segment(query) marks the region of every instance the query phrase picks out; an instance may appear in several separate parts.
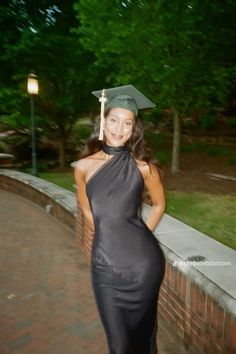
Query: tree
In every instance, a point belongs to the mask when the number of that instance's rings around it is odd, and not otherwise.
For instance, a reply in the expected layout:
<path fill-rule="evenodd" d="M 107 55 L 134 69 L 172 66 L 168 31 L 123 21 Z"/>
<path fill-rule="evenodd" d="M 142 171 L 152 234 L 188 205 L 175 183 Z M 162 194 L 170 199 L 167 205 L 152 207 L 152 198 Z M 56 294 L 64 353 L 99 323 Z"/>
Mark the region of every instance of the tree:
<path fill-rule="evenodd" d="M 71 1 L 64 2 L 58 1 L 35 1 L 31 2 L 10 0 L 3 8 L 0 17 L 0 23 L 4 36 L 1 36 L 0 45 L 2 49 L 0 60 L 2 70 L 0 75 L 1 97 L 1 120 L 6 126 L 23 129 L 29 127 L 28 115 L 29 111 L 26 89 L 26 77 L 33 68 L 39 77 L 40 93 L 36 101 L 37 127 L 41 127 L 42 134 L 47 136 L 50 140 L 56 140 L 59 146 L 60 166 L 64 166 L 66 162 L 66 149 L 73 127 L 78 120 L 80 115 L 88 110 L 89 92 L 93 90 L 95 83 L 100 80 L 98 67 L 94 65 L 94 54 L 84 49 L 79 40 L 77 35 L 70 30 L 77 22 Z"/>
<path fill-rule="evenodd" d="M 177 0 L 173 2 L 162 0 L 151 1 L 147 0 L 117 0 L 113 2 L 106 0 L 102 2 L 97 0 L 81 0 L 76 2 L 75 7 L 80 23 L 78 31 L 84 46 L 95 53 L 98 63 L 109 63 L 113 70 L 107 77 L 108 82 L 112 80 L 118 84 L 133 83 L 145 93 L 149 91 L 149 96 L 157 103 L 160 110 L 167 107 L 171 110 L 173 121 L 173 136 L 172 169 L 173 174 L 179 170 L 181 132 L 181 122 L 184 116 L 194 110 L 214 104 L 222 104 L 228 93 L 232 66 L 225 63 L 225 50 L 232 46 L 235 29 L 233 18 L 234 2 L 230 0 L 223 2 L 206 0 L 200 3 L 196 0 L 190 1 Z M 230 22 L 231 29 L 226 30 Z M 227 31 L 228 37 L 224 37 Z"/>

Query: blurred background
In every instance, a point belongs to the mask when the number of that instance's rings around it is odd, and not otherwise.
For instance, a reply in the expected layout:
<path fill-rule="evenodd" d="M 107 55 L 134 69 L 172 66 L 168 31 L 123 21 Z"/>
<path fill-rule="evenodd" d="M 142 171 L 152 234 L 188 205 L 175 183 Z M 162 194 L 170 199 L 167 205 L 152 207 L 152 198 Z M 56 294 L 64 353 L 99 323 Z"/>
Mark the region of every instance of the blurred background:
<path fill-rule="evenodd" d="M 142 113 L 141 118 L 144 125 L 146 139 L 162 166 L 162 173 L 168 201 L 167 212 L 203 232 L 236 249 L 236 97 L 236 3 L 232 0 L 187 1 L 183 0 L 166 1 L 154 0 L 102 0 L 53 1 L 37 0 L 1 0 L 0 23 L 1 34 L 0 39 L 0 167 L 9 167 L 32 174 L 32 148 L 36 148 L 37 175 L 74 191 L 71 163 L 76 160 L 85 140 L 92 131 L 95 118 L 99 113 L 99 104 L 90 91 L 128 84 L 133 84 L 157 105 L 155 109 Z M 38 93 L 27 92 L 28 74 L 35 74 L 38 86 Z M 32 141 L 33 128 L 36 135 Z"/>

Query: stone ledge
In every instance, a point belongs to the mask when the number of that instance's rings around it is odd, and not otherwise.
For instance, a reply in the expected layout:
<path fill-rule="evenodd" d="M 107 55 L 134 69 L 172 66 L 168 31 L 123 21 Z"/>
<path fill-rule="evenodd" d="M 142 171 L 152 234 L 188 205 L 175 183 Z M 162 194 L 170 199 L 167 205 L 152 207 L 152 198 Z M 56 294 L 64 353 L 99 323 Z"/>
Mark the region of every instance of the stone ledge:
<path fill-rule="evenodd" d="M 2 169 L 0 171 L 0 175 L 8 177 L 8 178 L 16 180 L 21 183 L 31 187 L 43 194 L 52 199 L 57 203 L 61 205 L 65 209 L 75 215 L 76 205 L 76 201 L 75 194 L 69 191 L 68 191 L 61 187 L 37 177 L 24 173 L 13 170 Z M 1 189 L 1 184 L 0 187 Z"/>
<path fill-rule="evenodd" d="M 222 308 L 236 316 L 236 291 L 235 282 L 236 260 L 236 252 L 232 249 L 170 216 L 165 214 L 157 227 L 154 231 L 154 233 L 161 244 L 167 258 L 169 262 L 182 272 L 189 278 L 198 285 L 215 300 Z M 204 265 L 193 265 L 187 262 L 186 261 L 196 258 L 196 263 L 198 263 L 198 259 L 209 262 L 230 262 L 230 266 Z M 145 205 L 142 212 L 143 219 L 146 219 L 151 206 Z"/>

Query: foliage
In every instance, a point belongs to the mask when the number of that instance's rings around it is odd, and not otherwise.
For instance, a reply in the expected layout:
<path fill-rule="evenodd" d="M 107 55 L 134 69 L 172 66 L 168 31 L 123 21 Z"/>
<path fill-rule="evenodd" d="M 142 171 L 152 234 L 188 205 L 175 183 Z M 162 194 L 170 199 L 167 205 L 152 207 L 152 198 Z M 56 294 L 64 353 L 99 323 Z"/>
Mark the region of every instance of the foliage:
<path fill-rule="evenodd" d="M 79 142 L 84 142 L 89 136 L 92 132 L 93 128 L 91 125 L 85 124 L 77 124 L 77 125 L 74 130 L 75 138 L 75 139 L 77 143 L 76 145 L 78 145 L 81 143 Z"/>
<path fill-rule="evenodd" d="M 229 14 L 233 6 L 232 0 L 223 5 L 207 1 L 200 5 L 198 1 L 177 1 L 173 2 L 161 1 L 119 1 L 111 2 L 107 0 L 101 2 L 97 0 L 88 1 L 82 0 L 75 5 L 81 25 L 78 30 L 82 36 L 82 43 L 96 54 L 98 63 L 106 62 L 113 63 L 114 69 L 108 77 L 118 83 L 127 82 L 134 82 L 146 92 L 150 92 L 154 100 L 157 96 L 159 108 L 168 107 L 175 107 L 183 114 L 192 107 L 207 106 L 212 98 L 223 99 L 227 88 L 226 84 L 228 79 L 227 72 L 220 61 L 225 41 L 218 43 L 217 39 L 225 29 L 220 30 L 216 21 L 222 21 L 225 14 Z"/>
<path fill-rule="evenodd" d="M 202 114 L 199 121 L 200 129 L 204 131 L 210 130 L 212 127 L 213 129 L 216 122 L 217 118 L 216 112 L 212 111 L 205 114 Z"/>
<path fill-rule="evenodd" d="M 0 93 L 0 102 L 1 106 L 0 117 L 0 124 L 2 129 L 11 129 L 23 132 L 29 130 L 30 123 L 29 104 L 27 95 L 22 91 L 16 88 L 2 87 Z"/>
<path fill-rule="evenodd" d="M 106 81 L 116 84 L 133 83 L 151 98 L 158 103 L 158 110 L 162 110 L 166 107 L 170 108 L 174 118 L 174 146 L 173 151 L 175 158 L 179 159 L 178 152 L 180 148 L 181 121 L 182 117 L 196 109 L 210 106 L 212 102 L 221 104 L 227 96 L 230 84 L 230 75 L 234 63 L 231 49 L 234 42 L 235 25 L 233 14 L 236 6 L 232 0 L 227 0 L 224 4 L 218 1 L 205 1 L 200 3 L 196 0 L 190 1 L 177 0 L 173 2 L 162 0 L 154 1 L 142 0 L 117 0 L 113 2 L 106 0 L 102 2 L 98 0 L 81 0 L 74 3 L 80 23 L 78 30 L 83 45 L 94 52 L 99 64 L 109 63 L 110 71 Z"/>
<path fill-rule="evenodd" d="M 61 165 L 66 164 L 66 149 L 74 136 L 73 130 L 81 116 L 89 115 L 98 108 L 97 101 L 89 94 L 91 90 L 118 84 L 134 84 L 145 94 L 157 103 L 157 108 L 150 114 L 143 113 L 143 120 L 159 123 L 164 108 L 175 117 L 173 160 L 179 158 L 181 126 L 181 120 L 195 110 L 209 112 L 221 105 L 228 95 L 229 90 L 236 82 L 235 53 L 234 49 L 236 31 L 235 16 L 236 6 L 234 0 L 218 1 L 206 0 L 200 3 L 196 0 L 171 2 L 166 0 L 103 0 L 70 0 L 66 1 L 50 0 L 24 1 L 10 0 L 1 2 L 0 21 L 1 34 L 0 41 L 0 129 L 13 129 L 28 136 L 30 121 L 29 102 L 26 92 L 26 77 L 33 68 L 39 77 L 40 93 L 35 99 L 37 138 L 55 140 L 59 148 Z M 206 130 L 214 123 L 214 115 L 205 114 L 200 121 Z"/>
<path fill-rule="evenodd" d="M 206 148 L 205 144 L 201 143 L 188 143 L 190 144 L 186 144 L 182 145 L 181 151 L 186 152 L 204 152 Z"/>
<path fill-rule="evenodd" d="M 235 155 L 231 155 L 233 156 L 229 157 L 228 161 L 228 165 L 229 165 L 231 166 L 236 165 L 236 156 Z"/>
<path fill-rule="evenodd" d="M 35 101 L 36 106 L 35 111 L 37 115 L 36 124 L 42 131 L 41 135 L 45 136 L 52 140 L 58 141 L 61 155 L 60 159 L 62 166 L 66 161 L 65 150 L 73 128 L 82 113 L 88 109 L 88 93 L 94 88 L 95 82 L 100 80 L 97 68 L 93 66 L 94 58 L 93 53 L 83 48 L 76 34 L 72 33 L 71 28 L 77 22 L 71 1 L 64 2 L 58 1 L 43 1 L 31 2 L 10 0 L 3 10 L 0 15 L 0 23 L 4 28 L 4 36 L 1 36 L 0 45 L 2 52 L 0 59 L 2 69 L 0 75 L 0 104 L 1 108 L 0 115 L 2 128 L 12 128 L 17 130 L 28 129 L 29 125 L 29 104 L 26 92 L 26 77 L 33 68 L 39 77 L 40 92 Z"/>
<path fill-rule="evenodd" d="M 219 146 L 211 146 L 207 148 L 207 154 L 210 156 L 229 156 L 231 152 L 227 147 Z"/>
<path fill-rule="evenodd" d="M 230 127 L 236 127 L 236 117 L 231 117 L 227 120 L 226 124 Z"/>

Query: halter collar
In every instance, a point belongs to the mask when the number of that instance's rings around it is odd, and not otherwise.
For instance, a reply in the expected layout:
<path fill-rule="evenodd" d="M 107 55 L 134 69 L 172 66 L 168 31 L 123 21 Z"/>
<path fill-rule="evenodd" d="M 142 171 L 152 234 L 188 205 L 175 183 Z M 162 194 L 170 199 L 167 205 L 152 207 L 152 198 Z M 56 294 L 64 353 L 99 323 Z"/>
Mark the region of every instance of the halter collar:
<path fill-rule="evenodd" d="M 106 154 L 113 155 L 120 154 L 125 151 L 128 151 L 128 147 L 126 145 L 118 146 L 120 147 L 115 147 L 105 144 L 103 144 L 102 149 Z"/>

